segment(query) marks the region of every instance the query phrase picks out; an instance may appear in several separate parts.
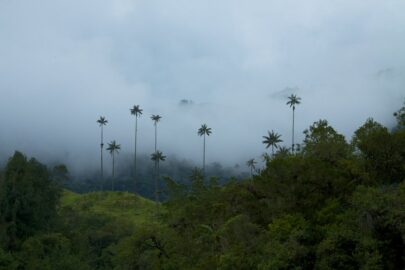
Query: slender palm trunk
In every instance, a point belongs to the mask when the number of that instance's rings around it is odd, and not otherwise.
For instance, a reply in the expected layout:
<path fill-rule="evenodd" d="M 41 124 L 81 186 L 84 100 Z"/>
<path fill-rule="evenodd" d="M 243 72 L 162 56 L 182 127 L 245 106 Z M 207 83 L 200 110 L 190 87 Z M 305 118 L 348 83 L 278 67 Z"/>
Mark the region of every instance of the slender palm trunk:
<path fill-rule="evenodd" d="M 157 123 L 155 123 L 155 154 L 157 150 Z"/>
<path fill-rule="evenodd" d="M 100 166 L 101 172 L 101 190 L 103 190 L 103 145 L 104 147 L 103 140 L 103 127 L 101 124 L 101 142 L 100 146 L 101 152 L 100 151 L 101 161 L 101 168 Z"/>
<path fill-rule="evenodd" d="M 204 133 L 203 151 L 203 179 L 205 179 L 205 164 L 206 148 L 206 137 Z"/>
<path fill-rule="evenodd" d="M 253 178 L 253 167 L 251 167 L 250 170 L 251 174 L 251 178 Z"/>
<path fill-rule="evenodd" d="M 112 154 L 112 162 L 113 160 L 112 167 L 112 191 L 114 191 L 114 187 L 115 171 L 115 156 L 113 152 Z"/>
<path fill-rule="evenodd" d="M 136 194 L 136 188 L 137 172 L 137 122 L 138 118 L 139 117 L 135 116 L 136 120 L 135 121 L 135 138 L 134 155 L 134 190 Z"/>
<path fill-rule="evenodd" d="M 159 162 L 157 161 L 155 161 L 155 201 L 157 205 L 159 201 L 159 188 L 158 184 L 159 172 Z"/>
<path fill-rule="evenodd" d="M 158 191 L 159 193 L 158 187 L 159 169 L 159 162 L 157 159 L 155 162 L 155 200 L 157 209 L 156 210 L 157 215 L 159 210 L 159 204 L 158 206 L 159 200 L 159 196 Z M 155 121 L 155 154 L 157 151 L 157 124 Z"/>
<path fill-rule="evenodd" d="M 274 157 L 274 145 L 272 145 L 272 157 Z"/>
<path fill-rule="evenodd" d="M 294 126 L 295 122 L 295 106 L 293 106 L 293 117 L 292 132 L 292 152 L 293 154 L 295 150 L 294 137 L 294 128 L 295 124 Z"/>

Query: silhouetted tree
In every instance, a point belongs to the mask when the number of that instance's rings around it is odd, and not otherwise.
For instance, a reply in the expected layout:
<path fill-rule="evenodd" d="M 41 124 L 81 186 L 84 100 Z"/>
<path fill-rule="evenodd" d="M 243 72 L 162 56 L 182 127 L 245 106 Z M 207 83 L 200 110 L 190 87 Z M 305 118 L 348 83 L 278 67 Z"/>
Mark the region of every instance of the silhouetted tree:
<path fill-rule="evenodd" d="M 254 160 L 256 159 L 251 159 L 247 161 L 246 164 L 250 169 L 251 177 L 253 177 L 253 171 L 257 168 L 254 166 L 258 163 Z"/>
<path fill-rule="evenodd" d="M 132 109 L 130 109 L 131 115 L 134 115 L 135 117 L 135 132 L 134 151 L 134 189 L 136 193 L 136 188 L 137 170 L 137 128 L 138 116 L 139 118 L 142 114 L 142 110 L 139 105 L 134 105 Z"/>
<path fill-rule="evenodd" d="M 61 189 L 57 183 L 53 181 L 50 173 L 45 166 L 33 158 L 28 160 L 21 152 L 15 152 L 14 156 L 10 158 L 0 178 L 0 247 L 10 250 L 18 249 L 23 241 L 36 233 L 43 233 L 51 229 L 57 216 L 57 205 L 59 201 L 61 193 Z M 3 265 L 0 257 L 0 268 L 4 270 Z"/>
<path fill-rule="evenodd" d="M 157 150 L 157 123 L 160 122 L 160 119 L 163 118 L 159 115 L 152 115 L 151 118 L 153 122 L 154 120 L 155 134 L 155 154 Z"/>
<path fill-rule="evenodd" d="M 203 145 L 203 174 L 205 178 L 205 163 L 206 145 L 206 135 L 208 136 L 212 133 L 211 128 L 208 128 L 206 124 L 203 124 L 198 130 L 198 134 L 199 136 L 203 136 L 204 140 Z"/>
<path fill-rule="evenodd" d="M 288 101 L 286 104 L 293 108 L 293 115 L 292 132 L 292 150 L 293 154 L 295 150 L 294 135 L 295 117 L 295 106 L 301 103 L 301 98 L 296 96 L 297 95 L 292 94 L 288 97 Z"/>
<path fill-rule="evenodd" d="M 261 143 L 266 144 L 266 148 L 268 148 L 271 146 L 272 151 L 272 155 L 274 155 L 274 148 L 278 149 L 278 143 L 282 142 L 281 138 L 280 140 L 281 135 L 276 133 L 272 130 L 271 133 L 269 130 L 268 132 L 268 136 L 263 136 L 264 140 L 264 141 Z"/>
<path fill-rule="evenodd" d="M 280 147 L 279 147 L 277 152 L 276 153 L 277 156 L 288 156 L 289 152 L 290 152 L 288 148 L 284 146 Z"/>
<path fill-rule="evenodd" d="M 270 161 L 270 157 L 268 153 L 267 152 L 263 152 L 265 153 L 262 153 L 261 157 L 263 162 L 267 162 Z"/>
<path fill-rule="evenodd" d="M 166 158 L 161 151 L 157 150 L 156 152 L 151 155 L 151 161 L 152 159 L 155 163 L 155 199 L 157 204 L 159 201 L 159 191 L 160 193 L 159 186 L 160 174 L 159 167 L 160 161 L 165 161 Z"/>
<path fill-rule="evenodd" d="M 112 157 L 112 190 L 114 190 L 114 185 L 115 167 L 115 153 L 117 153 L 118 154 L 120 149 L 121 149 L 120 145 L 116 143 L 116 141 L 115 140 L 108 144 L 108 148 L 105 150 L 109 151 Z"/>
<path fill-rule="evenodd" d="M 105 117 L 100 116 L 100 117 L 97 121 L 101 129 L 101 141 L 100 145 L 101 151 L 100 150 L 101 160 L 101 168 L 100 166 L 101 174 L 101 179 L 103 179 L 103 145 L 104 147 L 103 138 L 103 126 L 105 126 L 108 122 Z"/>
<path fill-rule="evenodd" d="M 405 128 L 405 103 L 404 101 L 404 106 L 396 112 L 394 114 L 395 118 L 396 116 L 398 128 Z"/>

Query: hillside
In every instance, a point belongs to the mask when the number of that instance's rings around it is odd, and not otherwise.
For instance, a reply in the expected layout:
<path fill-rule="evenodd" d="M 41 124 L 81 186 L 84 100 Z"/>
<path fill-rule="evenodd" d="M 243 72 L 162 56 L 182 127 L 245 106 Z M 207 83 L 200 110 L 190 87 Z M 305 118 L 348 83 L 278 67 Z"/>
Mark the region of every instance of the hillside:
<path fill-rule="evenodd" d="M 134 194 L 126 192 L 96 192 L 81 194 L 76 193 L 66 190 L 64 190 L 61 198 L 60 205 L 61 210 L 69 208 L 78 213 L 79 214 L 95 214 L 112 218 L 118 219 L 132 223 L 135 225 L 142 225 L 155 220 L 156 206 L 155 202 Z M 162 207 L 160 206 L 160 211 L 162 211 Z"/>
<path fill-rule="evenodd" d="M 198 171 L 190 177 L 190 186 L 165 177 L 167 199 L 159 207 L 152 201 L 128 192 L 98 192 L 78 194 L 60 188 L 58 175 L 34 159 L 27 159 L 22 153 L 16 152 L 0 175 L 0 237 L 3 241 L 0 250 L 0 269 L 64 269 L 68 270 L 113 269 L 196 269 L 233 269 L 238 270 L 263 269 L 393 269 L 405 269 L 405 130 L 400 120 L 397 129 L 389 129 L 369 118 L 354 134 L 350 143 L 325 120 L 317 121 L 306 130 L 302 146 L 294 152 L 281 149 L 266 157 L 266 167 L 241 181 L 231 180 L 222 185 L 213 179 L 207 181 Z M 277 138 L 270 132 L 269 137 Z"/>

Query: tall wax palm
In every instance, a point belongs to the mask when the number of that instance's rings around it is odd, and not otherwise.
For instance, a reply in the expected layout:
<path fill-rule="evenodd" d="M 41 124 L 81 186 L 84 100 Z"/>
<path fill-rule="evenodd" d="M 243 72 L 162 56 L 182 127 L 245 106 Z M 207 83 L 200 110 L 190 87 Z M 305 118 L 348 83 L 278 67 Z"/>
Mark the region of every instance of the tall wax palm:
<path fill-rule="evenodd" d="M 246 164 L 250 169 L 251 175 L 251 179 L 253 176 L 253 171 L 257 168 L 254 166 L 258 163 L 254 160 L 256 159 L 251 159 L 247 161 Z"/>
<path fill-rule="evenodd" d="M 292 152 L 294 153 L 295 146 L 294 139 L 294 134 L 295 116 L 295 106 L 301 103 L 301 98 L 296 96 L 297 95 L 292 94 L 288 97 L 288 101 L 286 104 L 293 108 L 293 114 L 292 131 Z"/>
<path fill-rule="evenodd" d="M 161 121 L 160 120 L 162 117 L 159 115 L 152 115 L 151 118 L 153 122 L 154 120 L 155 134 L 155 147 L 154 149 L 156 154 L 157 148 L 157 123 Z"/>
<path fill-rule="evenodd" d="M 118 154 L 121 147 L 119 144 L 117 144 L 115 140 L 110 143 L 108 143 L 108 148 L 105 150 L 109 151 L 112 157 L 112 190 L 114 190 L 114 185 L 115 167 L 115 154 Z"/>
<path fill-rule="evenodd" d="M 151 155 L 151 161 L 152 159 L 155 163 L 155 200 L 157 204 L 159 201 L 159 191 L 160 193 L 159 186 L 160 176 L 159 165 L 161 161 L 165 161 L 166 158 L 161 151 L 157 150 L 152 154 Z"/>
<path fill-rule="evenodd" d="M 142 110 L 139 105 L 134 105 L 133 108 L 130 109 L 130 113 L 135 116 L 135 132 L 134 151 L 134 181 L 135 193 L 136 191 L 136 187 L 137 169 L 137 125 L 138 119 L 142 114 Z"/>
<path fill-rule="evenodd" d="M 203 144 L 203 175 L 205 178 L 205 165 L 206 147 L 206 135 L 208 136 L 212 133 L 211 128 L 208 128 L 206 124 L 203 124 L 198 130 L 198 134 L 199 136 L 203 136 L 204 139 Z"/>
<path fill-rule="evenodd" d="M 262 143 L 266 144 L 266 148 L 268 148 L 271 146 L 272 151 L 272 155 L 274 155 L 274 148 L 278 149 L 278 143 L 282 142 L 281 138 L 280 140 L 281 135 L 277 133 L 272 130 L 271 133 L 269 130 L 268 132 L 268 136 L 263 136 L 264 139 Z"/>
<path fill-rule="evenodd" d="M 101 179 L 103 179 L 103 145 L 104 147 L 103 138 L 103 128 L 108 122 L 105 117 L 100 116 L 100 117 L 97 121 L 101 129 L 101 140 L 100 147 L 101 149 L 100 154 L 101 164 L 100 168 L 101 172 Z"/>

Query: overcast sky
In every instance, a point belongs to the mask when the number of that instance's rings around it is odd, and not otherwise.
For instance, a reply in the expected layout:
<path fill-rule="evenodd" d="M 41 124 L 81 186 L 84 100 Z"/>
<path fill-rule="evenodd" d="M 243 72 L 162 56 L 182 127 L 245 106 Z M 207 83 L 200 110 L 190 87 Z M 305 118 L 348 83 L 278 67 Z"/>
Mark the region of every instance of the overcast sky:
<path fill-rule="evenodd" d="M 158 146 L 163 152 L 199 162 L 201 158 L 202 140 L 197 134 L 197 129 L 204 122 L 214 131 L 207 141 L 207 161 L 223 161 L 229 164 L 260 155 L 264 150 L 261 137 L 272 129 L 281 134 L 287 146 L 291 142 L 291 110 L 285 104 L 287 95 L 294 92 L 302 98 L 302 104 L 296 109 L 296 128 L 298 140 L 302 139 L 302 131 L 317 119 L 327 119 L 336 129 L 350 138 L 354 130 L 370 116 L 387 125 L 393 124 L 392 112 L 401 107 L 405 94 L 405 0 L 339 0 L 221 1 L 87 0 L 78 1 L 70 0 L 0 0 L 0 156 L 4 158 L 17 149 L 46 160 L 58 159 L 73 166 L 85 162 L 91 166 L 98 167 L 99 139 L 99 128 L 96 121 L 100 115 L 107 117 L 109 123 L 105 130 L 105 141 L 115 139 L 121 144 L 123 152 L 132 152 L 134 119 L 129 113 L 129 108 L 138 103 L 145 111 L 139 122 L 139 146 L 141 153 L 153 152 L 153 125 L 149 115 L 158 113 L 163 117 L 158 126 Z M 193 100 L 192 104 L 179 106 L 180 99 Z"/>

